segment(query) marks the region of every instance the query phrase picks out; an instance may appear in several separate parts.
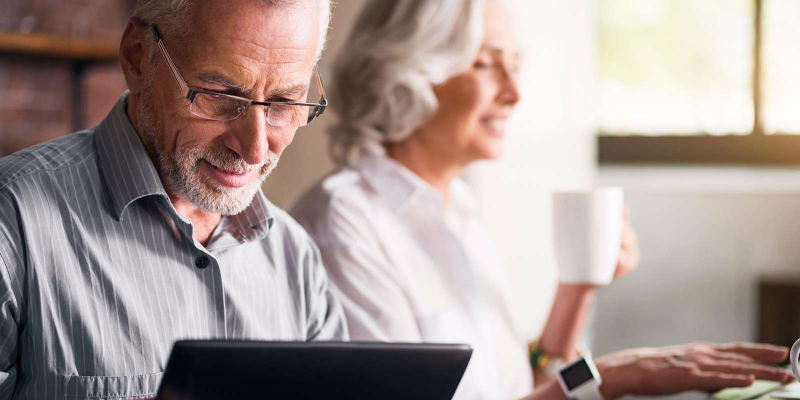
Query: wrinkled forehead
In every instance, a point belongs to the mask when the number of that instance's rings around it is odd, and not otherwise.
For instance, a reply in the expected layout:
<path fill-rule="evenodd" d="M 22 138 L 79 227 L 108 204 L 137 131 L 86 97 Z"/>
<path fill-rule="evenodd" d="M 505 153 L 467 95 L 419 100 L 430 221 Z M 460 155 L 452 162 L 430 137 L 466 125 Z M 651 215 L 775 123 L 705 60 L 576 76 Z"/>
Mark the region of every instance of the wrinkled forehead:
<path fill-rule="evenodd" d="M 297 65 L 307 67 L 313 65 L 315 56 L 319 29 L 319 18 L 315 0 L 237 0 L 233 2 L 229 0 L 203 0 L 197 4 L 191 19 L 192 23 L 190 34 L 184 39 L 185 49 L 192 52 L 192 56 L 202 58 L 214 57 L 224 62 L 225 57 L 237 58 L 236 63 L 243 64 L 243 68 L 260 68 L 260 66 Z"/>

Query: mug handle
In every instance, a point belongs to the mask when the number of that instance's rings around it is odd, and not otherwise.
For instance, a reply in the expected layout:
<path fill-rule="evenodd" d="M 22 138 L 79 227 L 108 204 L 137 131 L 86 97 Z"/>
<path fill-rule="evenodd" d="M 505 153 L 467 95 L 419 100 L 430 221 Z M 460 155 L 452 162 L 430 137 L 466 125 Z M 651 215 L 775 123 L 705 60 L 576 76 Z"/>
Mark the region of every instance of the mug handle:
<path fill-rule="evenodd" d="M 795 377 L 800 381 L 800 372 L 798 369 L 798 358 L 800 358 L 800 338 L 794 344 L 791 349 L 790 354 L 790 362 L 792 371 Z"/>

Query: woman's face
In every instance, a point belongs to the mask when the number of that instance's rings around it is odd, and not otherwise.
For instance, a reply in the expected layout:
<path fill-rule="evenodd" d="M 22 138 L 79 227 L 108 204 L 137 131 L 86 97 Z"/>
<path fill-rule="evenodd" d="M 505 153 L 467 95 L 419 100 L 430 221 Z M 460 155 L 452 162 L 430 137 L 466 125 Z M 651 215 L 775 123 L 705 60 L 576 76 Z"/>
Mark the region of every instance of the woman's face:
<path fill-rule="evenodd" d="M 510 23 L 511 15 L 499 5 L 488 2 L 485 11 L 485 36 L 478 54 L 472 66 L 466 71 L 435 87 L 434 91 L 439 103 L 439 108 L 432 119 L 416 133 L 434 153 L 455 163 L 464 165 L 477 160 L 498 158 L 502 151 L 502 140 L 506 131 L 506 122 L 520 98 L 516 80 L 518 52 L 514 33 Z"/>

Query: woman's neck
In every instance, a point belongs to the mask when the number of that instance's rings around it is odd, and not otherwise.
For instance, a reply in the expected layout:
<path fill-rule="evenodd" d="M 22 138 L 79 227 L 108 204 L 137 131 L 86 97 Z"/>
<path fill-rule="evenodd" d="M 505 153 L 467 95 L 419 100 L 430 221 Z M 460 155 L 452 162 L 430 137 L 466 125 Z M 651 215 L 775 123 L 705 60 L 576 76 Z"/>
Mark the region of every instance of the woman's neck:
<path fill-rule="evenodd" d="M 445 203 L 448 201 L 449 189 L 450 183 L 463 172 L 466 165 L 462 165 L 450 159 L 445 155 L 437 152 L 416 141 L 413 136 L 402 143 L 391 144 L 387 146 L 387 154 L 390 158 L 409 169 L 436 189 L 441 192 Z"/>

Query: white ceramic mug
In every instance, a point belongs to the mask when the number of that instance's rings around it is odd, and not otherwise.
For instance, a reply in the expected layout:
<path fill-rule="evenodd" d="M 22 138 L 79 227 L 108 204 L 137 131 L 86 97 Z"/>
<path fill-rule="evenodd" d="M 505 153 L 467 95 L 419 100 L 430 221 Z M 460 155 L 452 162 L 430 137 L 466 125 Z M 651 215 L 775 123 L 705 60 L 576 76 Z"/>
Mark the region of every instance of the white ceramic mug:
<path fill-rule="evenodd" d="M 794 344 L 791 349 L 790 354 L 790 362 L 792 371 L 797 380 L 800 381 L 800 372 L 798 369 L 798 358 L 800 358 L 800 338 Z"/>
<path fill-rule="evenodd" d="M 607 285 L 613 281 L 621 247 L 624 207 L 624 191 L 618 187 L 608 187 L 585 191 L 557 192 L 553 193 L 553 227 L 556 257 L 558 263 L 559 279 L 561 283 Z"/>

